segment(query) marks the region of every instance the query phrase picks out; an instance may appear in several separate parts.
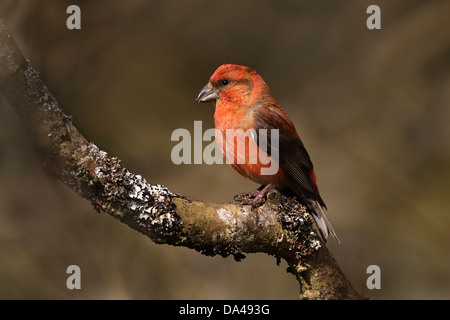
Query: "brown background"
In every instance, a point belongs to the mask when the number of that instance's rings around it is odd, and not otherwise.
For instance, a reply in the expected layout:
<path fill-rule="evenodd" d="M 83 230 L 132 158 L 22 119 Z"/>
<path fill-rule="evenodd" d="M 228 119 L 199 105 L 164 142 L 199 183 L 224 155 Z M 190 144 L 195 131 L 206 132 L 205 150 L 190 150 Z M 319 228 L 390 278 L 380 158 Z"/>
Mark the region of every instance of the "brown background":
<path fill-rule="evenodd" d="M 195 98 L 214 70 L 223 63 L 243 64 L 255 68 L 270 86 L 273 94 L 293 120 L 314 162 L 322 194 L 329 209 L 328 214 L 342 242 L 339 246 L 331 239 L 328 245 L 351 282 L 360 291 L 378 299 L 450 299 L 449 214 L 450 168 L 450 1 L 331 1 L 206 1 L 153 1 L 143 0 L 121 1 L 1 0 L 0 14 L 26 56 L 39 71 L 65 111 L 73 116 L 75 124 L 86 136 L 111 155 L 118 156 L 131 171 L 142 174 L 150 183 L 160 183 L 193 199 L 215 202 L 230 202 L 233 195 L 257 187 L 225 165 L 173 165 L 170 156 L 172 147 L 171 132 L 179 127 L 193 131 L 193 120 L 202 120 L 204 130 L 213 126 L 213 104 L 195 105 Z M 158 245 L 108 216 L 96 213 L 85 200 L 72 193 L 66 186 L 43 173 L 15 113 L 1 96 L 0 101 L 0 299 L 45 299 L 297 299 L 298 289 L 293 276 L 285 272 L 286 264 L 276 265 L 275 258 L 255 253 L 237 264 L 232 258 L 206 257 L 188 249 Z M 71 31 L 66 28 L 66 8 L 70 3 L 81 6 L 82 30 Z M 381 6 L 382 30 L 371 31 L 366 28 L 366 9 L 371 3 Z M 81 267 L 82 290 L 71 291 L 66 288 L 66 268 L 73 263 Z M 381 267 L 381 290 L 368 290 L 366 268 L 373 264 Z"/>

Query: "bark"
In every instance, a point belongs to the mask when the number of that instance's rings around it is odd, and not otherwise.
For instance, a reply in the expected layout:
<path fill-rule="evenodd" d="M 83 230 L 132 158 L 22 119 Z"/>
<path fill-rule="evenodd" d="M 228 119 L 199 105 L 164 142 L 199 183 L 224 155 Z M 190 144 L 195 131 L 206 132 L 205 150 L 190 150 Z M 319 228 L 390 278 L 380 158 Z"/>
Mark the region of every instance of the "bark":
<path fill-rule="evenodd" d="M 75 192 L 88 200 L 98 212 L 107 213 L 148 237 L 156 243 L 192 248 L 206 255 L 234 256 L 236 260 L 244 259 L 246 253 L 263 252 L 287 261 L 290 271 L 300 284 L 300 299 L 365 299 L 350 284 L 332 256 L 313 228 L 313 220 L 303 206 L 294 199 L 285 197 L 276 191 L 271 191 L 265 204 L 252 211 L 249 206 L 233 204 L 219 204 L 194 201 L 173 192 L 161 185 L 148 183 L 142 176 L 129 172 L 117 157 L 110 156 L 84 137 L 74 126 L 71 117 L 65 114 L 36 71 L 20 51 L 3 23 L 0 20 L 0 89 L 20 117 L 41 160 L 43 169 L 67 185 Z"/>

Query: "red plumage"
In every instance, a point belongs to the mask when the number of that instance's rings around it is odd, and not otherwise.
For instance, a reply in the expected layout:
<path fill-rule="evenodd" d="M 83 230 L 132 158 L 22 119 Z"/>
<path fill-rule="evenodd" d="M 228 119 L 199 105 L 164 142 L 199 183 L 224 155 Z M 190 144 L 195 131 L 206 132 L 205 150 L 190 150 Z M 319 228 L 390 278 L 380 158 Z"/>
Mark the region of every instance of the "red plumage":
<path fill-rule="evenodd" d="M 216 132 L 216 141 L 228 163 L 242 175 L 262 185 L 257 191 L 246 193 L 253 198 L 240 202 L 246 204 L 259 205 L 264 202 L 266 193 L 274 187 L 281 191 L 288 190 L 294 193 L 306 206 L 314 218 L 324 241 L 331 235 L 339 242 L 334 230 L 324 213 L 325 204 L 319 192 L 316 177 L 311 160 L 291 120 L 271 94 L 269 88 L 262 78 L 253 69 L 243 66 L 226 64 L 219 67 L 211 77 L 208 83 L 199 93 L 197 102 L 215 101 L 215 112 L 214 116 Z M 269 161 L 276 161 L 278 171 L 273 174 L 262 174 L 261 168 L 267 168 L 273 163 Z M 272 134 L 278 133 L 278 147 L 274 147 Z M 261 143 L 262 139 L 261 132 L 267 132 L 267 144 Z M 273 153 L 277 152 L 278 160 Z M 242 140 L 246 143 L 239 145 Z M 234 134 L 227 139 L 230 134 Z"/>

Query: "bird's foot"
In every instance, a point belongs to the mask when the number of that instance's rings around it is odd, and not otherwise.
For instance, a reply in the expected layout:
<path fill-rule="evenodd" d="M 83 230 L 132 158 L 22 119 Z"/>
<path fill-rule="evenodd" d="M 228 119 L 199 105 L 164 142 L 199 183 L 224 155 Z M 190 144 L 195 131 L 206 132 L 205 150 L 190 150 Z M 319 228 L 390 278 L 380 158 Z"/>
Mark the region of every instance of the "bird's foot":
<path fill-rule="evenodd" d="M 260 194 L 261 192 L 259 189 L 258 190 L 247 192 L 240 193 L 234 196 L 233 199 L 234 201 L 238 201 L 239 202 L 254 198 Z"/>
<path fill-rule="evenodd" d="M 265 203 L 266 199 L 266 194 L 267 194 L 269 190 L 273 188 L 273 186 L 269 184 L 270 185 L 262 186 L 258 189 L 254 191 L 241 193 L 234 196 L 233 200 L 243 205 L 251 205 L 251 209 L 253 210 L 257 207 Z"/>
<path fill-rule="evenodd" d="M 239 194 L 234 197 L 234 201 L 239 203 L 243 205 L 251 205 L 252 210 L 261 205 L 265 203 L 265 194 L 263 194 L 259 191 L 254 191 L 256 192 L 251 192 L 243 193 Z"/>

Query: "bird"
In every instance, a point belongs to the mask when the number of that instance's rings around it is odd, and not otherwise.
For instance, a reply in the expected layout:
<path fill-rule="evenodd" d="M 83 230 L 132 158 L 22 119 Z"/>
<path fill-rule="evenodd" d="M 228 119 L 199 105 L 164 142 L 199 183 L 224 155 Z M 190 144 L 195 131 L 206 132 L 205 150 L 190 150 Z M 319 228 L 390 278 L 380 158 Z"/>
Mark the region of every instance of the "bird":
<path fill-rule="evenodd" d="M 282 192 L 295 195 L 300 202 L 304 204 L 313 217 L 324 243 L 330 234 L 340 243 L 335 231 L 324 212 L 327 207 L 319 192 L 317 179 L 311 159 L 292 121 L 271 94 L 269 87 L 260 75 L 252 68 L 245 66 L 233 64 L 223 64 L 216 69 L 205 86 L 200 91 L 196 100 L 197 104 L 209 102 L 214 102 L 215 107 L 214 118 L 216 144 L 231 167 L 243 176 L 261 185 L 257 190 L 236 195 L 241 204 L 252 204 L 252 209 L 264 203 L 268 192 L 274 188 Z M 275 163 L 277 171 L 262 175 L 262 170 Z M 238 146 L 238 138 L 245 138 L 245 144 Z M 262 132 L 267 136 L 265 144 Z M 227 139 L 231 134 L 235 134 L 232 138 Z"/>

